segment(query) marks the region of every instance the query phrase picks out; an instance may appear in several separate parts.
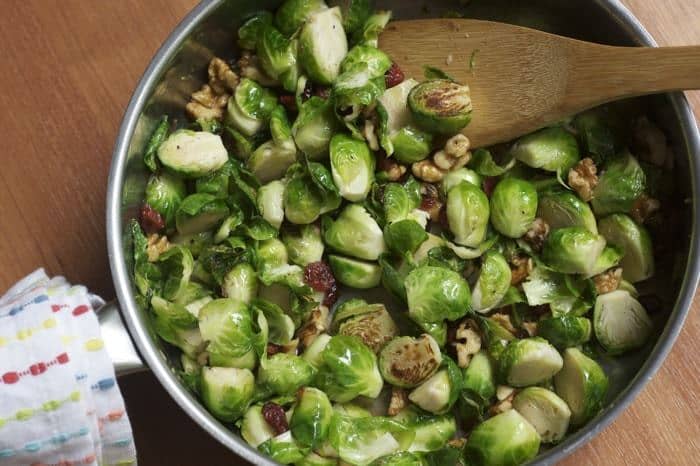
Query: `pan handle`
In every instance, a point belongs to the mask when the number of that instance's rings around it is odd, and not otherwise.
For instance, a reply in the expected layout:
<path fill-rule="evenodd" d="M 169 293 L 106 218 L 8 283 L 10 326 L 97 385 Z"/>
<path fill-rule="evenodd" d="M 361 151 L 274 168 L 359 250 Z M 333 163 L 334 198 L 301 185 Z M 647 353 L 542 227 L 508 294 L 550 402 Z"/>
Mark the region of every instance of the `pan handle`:
<path fill-rule="evenodd" d="M 106 303 L 98 309 L 97 314 L 101 329 L 102 337 L 107 351 L 113 362 L 115 370 L 117 376 L 121 376 L 136 372 L 144 371 L 148 369 L 137 351 L 133 341 L 126 327 L 118 306 L 117 301 L 111 301 Z"/>

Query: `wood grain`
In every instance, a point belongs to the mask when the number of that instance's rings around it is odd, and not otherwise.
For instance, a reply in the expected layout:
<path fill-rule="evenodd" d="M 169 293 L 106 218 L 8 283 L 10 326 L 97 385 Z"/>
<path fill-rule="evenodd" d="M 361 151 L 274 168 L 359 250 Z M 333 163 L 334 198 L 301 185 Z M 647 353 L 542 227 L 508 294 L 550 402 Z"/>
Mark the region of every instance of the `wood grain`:
<path fill-rule="evenodd" d="M 42 265 L 52 274 L 64 274 L 73 282 L 82 282 L 108 299 L 114 296 L 107 260 L 104 231 L 104 195 L 112 146 L 124 108 L 137 81 L 158 46 L 196 1 L 192 0 L 98 0 L 4 0 L 0 17 L 0 142 L 0 289 L 5 289 L 23 275 Z M 697 464 L 700 457 L 700 425 L 695 418 L 700 409 L 700 362 L 695 344 L 700 338 L 700 317 L 697 313 L 698 299 L 681 335 L 666 363 L 629 410 L 602 434 L 562 463 L 566 465 L 672 465 Z M 245 464 L 191 422 L 148 373 L 121 380 L 134 426 L 142 465 L 196 466 Z M 700 44 L 700 0 L 628 0 L 624 1 L 662 45 Z M 700 117 L 700 92 L 687 94 Z"/>

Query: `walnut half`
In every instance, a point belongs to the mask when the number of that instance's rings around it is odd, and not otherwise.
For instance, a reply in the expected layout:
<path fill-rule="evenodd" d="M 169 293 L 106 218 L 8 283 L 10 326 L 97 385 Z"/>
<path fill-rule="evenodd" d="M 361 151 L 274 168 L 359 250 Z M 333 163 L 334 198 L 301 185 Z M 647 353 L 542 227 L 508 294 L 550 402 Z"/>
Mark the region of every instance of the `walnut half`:
<path fill-rule="evenodd" d="M 586 202 L 590 201 L 593 197 L 593 191 L 598 183 L 597 168 L 594 162 L 591 158 L 584 158 L 575 166 L 569 170 L 568 177 L 568 182 L 571 188 Z"/>
<path fill-rule="evenodd" d="M 239 77 L 234 73 L 226 62 L 218 57 L 214 57 L 210 62 L 208 69 L 208 75 L 209 79 L 208 83 L 203 85 L 200 89 L 192 94 L 190 102 L 185 107 L 187 114 L 194 119 L 203 119 L 208 120 L 215 119 L 219 120 L 223 118 L 223 113 L 231 94 L 239 81 Z"/>
<path fill-rule="evenodd" d="M 447 172 L 460 168 L 466 165 L 471 158 L 470 146 L 470 142 L 468 138 L 462 134 L 457 134 L 449 139 L 446 143 L 443 149 L 438 151 L 429 159 L 422 160 L 413 164 L 412 169 L 413 175 L 422 180 L 433 183 L 441 181 Z"/>

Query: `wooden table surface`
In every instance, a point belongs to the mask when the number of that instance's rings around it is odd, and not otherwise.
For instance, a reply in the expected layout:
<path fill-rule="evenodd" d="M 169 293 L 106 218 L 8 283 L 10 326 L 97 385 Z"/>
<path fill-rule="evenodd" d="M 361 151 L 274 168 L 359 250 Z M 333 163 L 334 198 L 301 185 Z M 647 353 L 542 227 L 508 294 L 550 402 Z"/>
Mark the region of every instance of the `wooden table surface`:
<path fill-rule="evenodd" d="M 114 296 L 106 252 L 104 218 L 105 190 L 112 147 L 122 115 L 134 86 L 159 45 L 196 1 L 192 0 L 3 0 L 0 18 L 0 259 L 0 291 L 39 266 L 85 285 L 108 299 Z M 561 464 L 567 465 L 596 464 L 673 465 L 700 464 L 700 425 L 696 415 L 700 410 L 700 359 L 697 354 L 697 342 L 700 338 L 700 300 L 696 299 L 688 321 L 664 366 L 631 407 L 608 429 Z M 121 383 L 133 423 L 142 465 L 203 466 L 244 463 L 217 443 L 183 414 L 149 373 L 122 378 Z M 700 0 L 624 0 L 661 45 L 700 44 Z M 688 93 L 697 117 L 700 113 L 700 93 Z"/>

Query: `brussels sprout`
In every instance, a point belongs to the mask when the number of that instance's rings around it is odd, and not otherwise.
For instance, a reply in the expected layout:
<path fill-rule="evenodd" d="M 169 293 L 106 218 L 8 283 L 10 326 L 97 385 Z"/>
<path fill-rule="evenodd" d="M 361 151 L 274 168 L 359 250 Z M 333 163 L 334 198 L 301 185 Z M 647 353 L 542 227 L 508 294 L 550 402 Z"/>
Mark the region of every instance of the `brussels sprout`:
<path fill-rule="evenodd" d="M 205 406 L 215 417 L 224 422 L 234 422 L 244 413 L 253 396 L 255 385 L 255 379 L 253 373 L 247 369 L 216 367 L 203 367 L 202 372 L 202 399 Z"/>
<path fill-rule="evenodd" d="M 384 379 L 389 383 L 395 386 L 405 388 L 413 388 L 425 381 L 435 373 L 442 363 L 442 357 L 439 345 L 431 335 L 424 334 L 416 338 L 405 336 L 394 338 L 381 351 L 379 357 L 379 368 Z"/>
<path fill-rule="evenodd" d="M 437 416 L 420 413 L 413 409 L 405 409 L 394 417 L 395 420 L 403 424 L 415 433 L 413 441 L 408 449 L 409 452 L 427 452 L 439 450 L 444 447 L 446 443 L 454 437 L 457 429 L 455 418 L 451 415 L 443 415 Z"/>
<path fill-rule="evenodd" d="M 327 153 L 332 136 L 337 128 L 337 124 L 333 110 L 333 106 L 331 101 L 317 97 L 311 97 L 300 107 L 298 115 L 292 127 L 292 133 L 296 144 L 300 150 L 310 158 L 316 160 L 324 157 Z"/>
<path fill-rule="evenodd" d="M 529 276 L 527 281 L 521 284 L 529 305 L 534 306 L 545 304 L 549 304 L 555 315 L 567 313 L 574 315 L 583 315 L 593 306 L 593 295 L 594 289 L 590 281 L 576 277 L 553 272 L 542 266 L 537 266 Z"/>
<path fill-rule="evenodd" d="M 411 435 L 403 425 L 391 419 L 383 417 L 356 417 L 337 412 L 333 417 L 329 437 L 331 446 L 336 450 L 341 460 L 350 464 L 368 464 L 376 459 L 393 453 L 402 450 L 402 444 L 410 443 Z M 404 438 L 410 439 L 407 443 Z"/>
<path fill-rule="evenodd" d="M 544 170 L 566 174 L 570 168 L 576 164 L 580 158 L 578 145 L 574 136 L 562 127 L 558 126 L 543 129 L 523 137 L 516 142 L 511 149 L 513 156 L 518 160 L 533 168 L 540 168 Z"/>
<path fill-rule="evenodd" d="M 348 51 L 347 39 L 342 24 L 341 12 L 338 7 L 318 11 L 310 16 L 302 28 L 299 37 L 299 60 L 311 79 L 321 84 L 332 84 L 339 73 L 341 63 Z"/>
<path fill-rule="evenodd" d="M 193 258 L 189 250 L 181 246 L 173 246 L 158 257 L 158 263 L 165 277 L 162 287 L 162 297 L 168 300 L 177 300 L 181 294 L 185 293 L 193 270 L 194 262 Z"/>
<path fill-rule="evenodd" d="M 154 315 L 154 328 L 157 334 L 164 340 L 178 347 L 187 355 L 191 357 L 196 357 L 204 345 L 201 334 L 197 329 L 197 319 L 182 306 L 167 301 L 157 296 L 153 296 L 151 300 L 151 305 Z"/>
<path fill-rule="evenodd" d="M 183 235 L 189 235 L 203 232 L 213 228 L 229 215 L 229 209 L 224 200 L 218 199 L 211 194 L 199 193 L 188 195 L 181 203 L 176 213 L 175 218 L 176 227 L 179 233 Z"/>
<path fill-rule="evenodd" d="M 271 225 L 277 229 L 279 229 L 284 219 L 284 198 L 285 184 L 281 181 L 277 180 L 268 183 L 260 188 L 257 195 L 257 206 L 261 216 Z"/>
<path fill-rule="evenodd" d="M 481 349 L 479 352 L 473 355 L 469 364 L 463 371 L 463 388 L 471 396 L 475 397 L 481 405 L 485 405 L 489 400 L 495 396 L 496 392 L 494 369 L 493 365 L 486 351 Z"/>
<path fill-rule="evenodd" d="M 532 459 L 537 455 L 540 444 L 540 438 L 534 427 L 520 414 L 515 410 L 509 410 L 491 418 L 477 426 L 470 434 L 465 447 L 465 454 L 468 464 L 476 466 L 516 466 L 524 463 Z"/>
<path fill-rule="evenodd" d="M 182 370 L 178 372 L 179 377 L 184 385 L 193 393 L 197 394 L 201 394 L 201 367 L 196 360 L 184 353 L 182 353 L 180 358 Z"/>
<path fill-rule="evenodd" d="M 404 451 L 379 458 L 371 463 L 371 466 L 425 466 L 426 464 L 422 457 L 415 453 Z"/>
<path fill-rule="evenodd" d="M 247 410 L 242 420 L 240 429 L 241 435 L 246 442 L 254 448 L 256 448 L 261 444 L 275 436 L 275 432 L 268 422 L 267 422 L 262 414 L 262 406 L 258 405 L 254 405 Z"/>
<path fill-rule="evenodd" d="M 213 298 L 209 296 L 206 296 L 199 299 L 193 301 L 185 305 L 184 304 L 185 309 L 193 315 L 193 316 L 198 317 L 201 308 L 209 302 L 213 300 Z"/>
<path fill-rule="evenodd" d="M 383 94 L 378 98 L 378 102 L 383 106 L 387 114 L 387 130 L 391 136 L 413 123 L 412 115 L 407 102 L 408 96 L 410 92 L 418 83 L 415 79 L 407 79 L 396 86 L 385 90 Z"/>
<path fill-rule="evenodd" d="M 635 223 L 629 216 L 622 214 L 614 214 L 600 220 L 599 225 L 600 232 L 607 242 L 622 249 L 623 255 L 620 265 L 622 266 L 624 279 L 632 283 L 650 278 L 654 273 L 654 259 L 651 239 L 646 229 Z"/>
<path fill-rule="evenodd" d="M 174 225 L 175 214 L 180 204 L 187 194 L 186 187 L 183 181 L 177 177 L 167 173 L 162 173 L 151 176 L 146 186 L 145 197 L 145 202 L 162 216 L 166 226 L 170 228 Z"/>
<path fill-rule="evenodd" d="M 143 155 L 143 163 L 149 168 L 151 172 L 156 172 L 158 167 L 156 161 L 157 150 L 162 143 L 168 136 L 169 128 L 168 118 L 165 114 L 155 127 L 146 145 Z"/>
<path fill-rule="evenodd" d="M 304 225 L 312 223 L 317 220 L 321 213 L 323 206 L 323 199 L 320 192 L 312 185 L 307 177 L 303 176 L 295 176 L 287 183 L 284 195 L 284 208 L 285 216 L 290 223 Z"/>
<path fill-rule="evenodd" d="M 338 402 L 347 402 L 361 395 L 371 398 L 377 398 L 383 386 L 382 378 L 378 368 L 375 354 L 357 338 L 349 336 L 339 335 L 331 338 L 325 346 L 321 354 L 323 363 L 320 368 L 314 384 L 328 395 L 331 400 Z"/>
<path fill-rule="evenodd" d="M 406 189 L 398 183 L 389 183 L 384 186 L 384 190 L 382 202 L 386 223 L 391 223 L 406 219 L 409 215 L 412 208 L 412 202 Z"/>
<path fill-rule="evenodd" d="M 356 309 L 354 314 L 348 317 L 344 318 L 338 326 L 338 334 L 357 337 L 368 347 L 375 353 L 378 353 L 390 340 L 398 335 L 399 330 L 391 316 L 383 305 L 380 304 L 376 305 L 371 305 L 361 306 Z M 338 313 L 337 309 L 333 324 L 336 325 Z"/>
<path fill-rule="evenodd" d="M 334 250 L 347 255 L 361 259 L 372 260 L 377 260 L 379 256 L 387 250 L 382 231 L 376 222 L 370 215 L 365 208 L 358 204 L 350 204 L 343 210 L 335 221 L 329 221 L 329 225 L 324 232 L 324 239 L 327 245 Z"/>
<path fill-rule="evenodd" d="M 290 428 L 294 437 L 300 444 L 309 446 L 313 448 L 326 440 L 331 421 L 333 414 L 332 406 L 325 393 L 315 388 L 309 387 L 305 387 L 300 390 L 299 400 L 293 412 L 290 424 Z"/>
<path fill-rule="evenodd" d="M 537 330 L 538 335 L 547 340 L 556 347 L 560 349 L 577 346 L 589 341 L 591 334 L 591 323 L 589 319 L 572 315 L 565 314 L 560 316 L 539 320 Z"/>
<path fill-rule="evenodd" d="M 258 288 L 258 281 L 255 271 L 251 265 L 247 263 L 241 263 L 232 268 L 225 276 L 222 285 L 222 295 L 228 298 L 240 301 L 248 305 L 257 294 Z"/>
<path fill-rule="evenodd" d="M 596 220 L 588 204 L 571 192 L 563 190 L 553 190 L 540 194 L 538 204 L 537 217 L 541 218 L 549 225 L 552 230 L 568 227 L 579 226 L 584 227 L 592 233 L 597 234 L 598 230 L 596 224 Z"/>
<path fill-rule="evenodd" d="M 301 357 L 311 364 L 314 368 L 319 369 L 323 364 L 322 353 L 328 343 L 331 339 L 330 335 L 324 333 L 317 336 L 313 341 L 310 346 L 306 348 Z"/>
<path fill-rule="evenodd" d="M 511 279 L 511 270 L 509 265 L 503 256 L 496 252 L 489 252 L 482 259 L 479 277 L 473 288 L 471 301 L 473 309 L 482 313 L 486 313 L 500 303 L 510 287 Z"/>
<path fill-rule="evenodd" d="M 408 96 L 408 104 L 416 124 L 422 129 L 432 133 L 455 134 L 465 127 L 471 121 L 472 104 L 468 86 L 459 84 L 447 79 L 433 79 L 418 84 L 411 90 Z"/>
<path fill-rule="evenodd" d="M 381 268 L 375 263 L 369 263 L 336 255 L 328 255 L 328 261 L 333 271 L 335 278 L 342 284 L 359 289 L 366 289 L 375 287 L 379 285 L 381 278 Z"/>
<path fill-rule="evenodd" d="M 481 187 L 483 181 L 482 176 L 475 172 L 475 171 L 465 167 L 460 168 L 449 172 L 442 179 L 440 187 L 443 194 L 447 195 L 452 188 L 458 185 L 462 182 L 465 181 L 477 187 Z"/>
<path fill-rule="evenodd" d="M 488 317 L 477 319 L 480 327 L 483 340 L 488 353 L 494 361 L 499 362 L 502 355 L 509 342 L 515 339 L 515 336 L 493 319 Z"/>
<path fill-rule="evenodd" d="M 296 440 L 292 435 L 291 431 L 287 431 L 262 443 L 258 448 L 260 452 L 269 457 L 274 461 L 278 463 L 285 464 L 295 463 L 303 459 L 308 454 L 309 449 L 298 444 Z"/>
<path fill-rule="evenodd" d="M 159 159 L 164 166 L 180 175 L 194 178 L 204 176 L 221 168 L 228 160 L 228 154 L 220 136 L 204 131 L 179 130 L 173 133 L 158 147 L 157 154 Z"/>
<path fill-rule="evenodd" d="M 257 248 L 257 268 L 259 272 L 264 273 L 287 265 L 288 261 L 288 257 L 286 248 L 283 242 L 278 239 L 273 238 L 260 243 Z"/>
<path fill-rule="evenodd" d="M 495 229 L 500 233 L 511 238 L 519 238 L 527 232 L 535 218 L 538 205 L 538 198 L 536 190 L 531 182 L 511 177 L 501 179 L 494 189 L 490 201 L 491 221 Z"/>
<path fill-rule="evenodd" d="M 369 106 L 379 98 L 384 91 L 385 87 L 385 78 L 383 74 L 375 75 L 375 70 L 370 68 L 370 64 L 363 62 L 356 62 L 351 66 L 340 74 L 333 85 L 333 95 L 335 102 L 336 108 L 343 109 L 351 109 L 350 115 L 345 117 L 346 121 L 352 119 L 360 111 L 362 106 Z"/>
<path fill-rule="evenodd" d="M 266 360 L 262 361 L 258 372 L 257 382 L 258 390 L 262 390 L 265 394 L 288 395 L 292 395 L 301 387 L 309 384 L 314 376 L 315 370 L 311 364 L 301 357 L 285 353 L 277 353 Z"/>
<path fill-rule="evenodd" d="M 255 299 L 252 303 L 252 308 L 262 313 L 268 325 L 268 341 L 278 345 L 286 345 L 290 343 L 294 335 L 295 329 L 295 325 L 292 319 L 289 315 L 285 314 L 281 307 L 274 303 L 261 299 Z"/>
<path fill-rule="evenodd" d="M 556 392 L 566 403 L 572 412 L 571 425 L 575 427 L 583 424 L 593 417 L 602 409 L 604 400 L 608 389 L 608 380 L 603 370 L 597 362 L 585 355 L 578 348 L 567 348 L 563 354 L 563 367 L 560 372 L 555 375 L 554 382 Z"/>
<path fill-rule="evenodd" d="M 320 261 L 324 251 L 324 245 L 321 238 L 320 228 L 315 225 L 303 225 L 297 229 L 285 228 L 282 232 L 281 238 L 286 247 L 291 262 L 300 266 L 304 267 L 310 263 Z"/>
<path fill-rule="evenodd" d="M 428 234 L 420 224 L 412 219 L 407 219 L 387 224 L 384 229 L 384 237 L 386 245 L 390 250 L 399 255 L 416 251 L 421 244 L 428 239 Z"/>
<path fill-rule="evenodd" d="M 644 192 L 646 181 L 644 172 L 636 159 L 628 151 L 609 161 L 599 178 L 598 183 L 593 192 L 592 206 L 596 215 L 602 216 L 614 213 L 625 213 L 630 211 L 636 199 Z"/>
<path fill-rule="evenodd" d="M 524 387 L 541 383 L 551 378 L 562 368 L 563 361 L 561 356 L 554 347 L 545 340 L 538 337 L 511 340 L 506 347 L 499 360 L 499 370 L 503 381 L 512 387 Z"/>
<path fill-rule="evenodd" d="M 294 464 L 297 466 L 337 466 L 338 462 L 337 458 L 328 458 L 320 455 L 314 452 L 310 452 L 306 457 Z"/>
<path fill-rule="evenodd" d="M 586 152 L 595 156 L 594 159 L 597 163 L 604 161 L 615 154 L 617 146 L 616 138 L 609 124 L 607 116 L 602 108 L 597 108 L 578 114 L 574 119 L 573 124 L 576 129 L 582 144 Z"/>
<path fill-rule="evenodd" d="M 553 392 L 544 388 L 538 387 L 528 387 L 517 394 L 512 402 L 513 408 L 527 420 L 535 429 L 539 435 L 543 443 L 558 443 L 565 435 L 568 429 L 571 413 L 567 404 Z"/>
<path fill-rule="evenodd" d="M 479 187 L 467 182 L 462 182 L 450 189 L 447 195 L 446 212 L 450 230 L 454 235 L 456 243 L 464 246 L 475 247 L 482 243 L 486 236 L 490 212 L 488 199 L 483 191 Z"/>
<path fill-rule="evenodd" d="M 594 269 L 595 263 L 605 247 L 605 240 L 602 236 L 592 233 L 584 227 L 568 227 L 552 231 L 545 241 L 542 253 L 542 260 L 553 270 L 563 273 L 571 273 L 588 274 Z"/>
<path fill-rule="evenodd" d="M 242 78 L 234 91 L 234 95 L 228 100 L 226 119 L 226 123 L 232 126 L 244 135 L 249 137 L 262 130 L 269 119 L 272 112 L 277 105 L 277 99 L 273 93 L 256 82 L 247 78 Z"/>
<path fill-rule="evenodd" d="M 356 31 L 353 37 L 353 42 L 358 43 L 364 43 L 371 46 L 376 47 L 378 46 L 378 40 L 379 36 L 390 20 L 391 18 L 391 11 L 378 11 L 367 18 L 362 27 Z"/>
<path fill-rule="evenodd" d="M 296 32 L 314 13 L 328 9 L 326 3 L 322 0 L 286 0 L 278 9 L 275 16 L 275 24 L 284 35 L 290 36 Z"/>
<path fill-rule="evenodd" d="M 251 155 L 246 164 L 248 168 L 257 178 L 260 182 L 265 183 L 281 178 L 289 167 L 296 161 L 296 148 L 291 140 L 287 144 L 279 145 L 272 141 L 268 141 L 259 146 Z"/>
<path fill-rule="evenodd" d="M 238 31 L 238 43 L 241 48 L 249 50 L 256 50 L 258 40 L 265 26 L 272 24 L 273 18 L 272 13 L 265 11 L 256 14 L 245 21 Z"/>
<path fill-rule="evenodd" d="M 300 73 L 297 61 L 297 41 L 287 39 L 278 29 L 271 25 L 267 25 L 263 27 L 257 42 L 257 56 L 264 71 L 273 80 L 281 82 L 285 90 L 292 92 L 296 89 L 297 81 Z"/>
<path fill-rule="evenodd" d="M 210 365 L 216 366 L 251 369 L 255 366 L 257 358 L 254 349 L 254 344 L 257 337 L 253 328 L 253 321 L 248 308 L 243 302 L 232 299 L 217 299 L 208 303 L 199 312 L 199 328 L 203 339 L 208 342 L 207 350 L 209 354 Z"/>
<path fill-rule="evenodd" d="M 392 63 L 391 59 L 382 51 L 375 47 L 367 45 L 357 45 L 351 49 L 345 57 L 341 65 L 340 71 L 343 73 L 354 68 L 358 64 L 366 65 L 369 77 L 375 77 L 384 76 L 385 72 L 391 67 Z"/>
<path fill-rule="evenodd" d="M 428 237 L 416 250 L 413 255 L 413 261 L 416 263 L 422 263 L 428 256 L 430 251 L 436 248 L 441 248 L 446 245 L 446 241 L 442 238 L 436 235 L 428 233 Z"/>
<path fill-rule="evenodd" d="M 352 202 L 358 202 L 364 200 L 369 192 L 374 179 L 375 159 L 366 143 L 343 134 L 337 134 L 330 140 L 330 162 L 333 179 L 342 197 Z"/>
<path fill-rule="evenodd" d="M 444 368 L 437 372 L 416 388 L 412 390 L 408 396 L 409 400 L 424 410 L 434 414 L 443 414 L 450 410 L 456 401 L 462 389 L 463 381 L 461 371 L 451 359 L 445 358 L 443 361 Z"/>
<path fill-rule="evenodd" d="M 623 257 L 623 253 L 622 249 L 616 246 L 606 246 L 598 257 L 593 267 L 585 277 L 589 278 L 604 272 L 609 269 L 618 265 Z"/>
<path fill-rule="evenodd" d="M 330 0 L 329 2 L 330 6 L 337 6 L 340 8 L 343 20 L 343 26 L 346 33 L 350 35 L 362 27 L 365 22 L 372 13 L 372 4 L 371 0 Z"/>
<path fill-rule="evenodd" d="M 409 315 L 415 322 L 439 323 L 446 319 L 452 321 L 463 317 L 470 309 L 470 291 L 467 283 L 457 272 L 439 267 L 427 266 L 421 266 L 411 271 L 406 278 L 405 283 Z"/>
<path fill-rule="evenodd" d="M 432 135 L 411 126 L 405 126 L 389 136 L 394 150 L 393 155 L 396 160 L 405 164 L 411 164 L 424 159 L 430 154 L 432 145 Z"/>
<path fill-rule="evenodd" d="M 609 354 L 619 354 L 643 346 L 649 338 L 653 328 L 652 322 L 643 306 L 627 292 L 622 290 L 617 290 L 597 297 L 594 309 L 594 325 L 596 338 Z"/>

